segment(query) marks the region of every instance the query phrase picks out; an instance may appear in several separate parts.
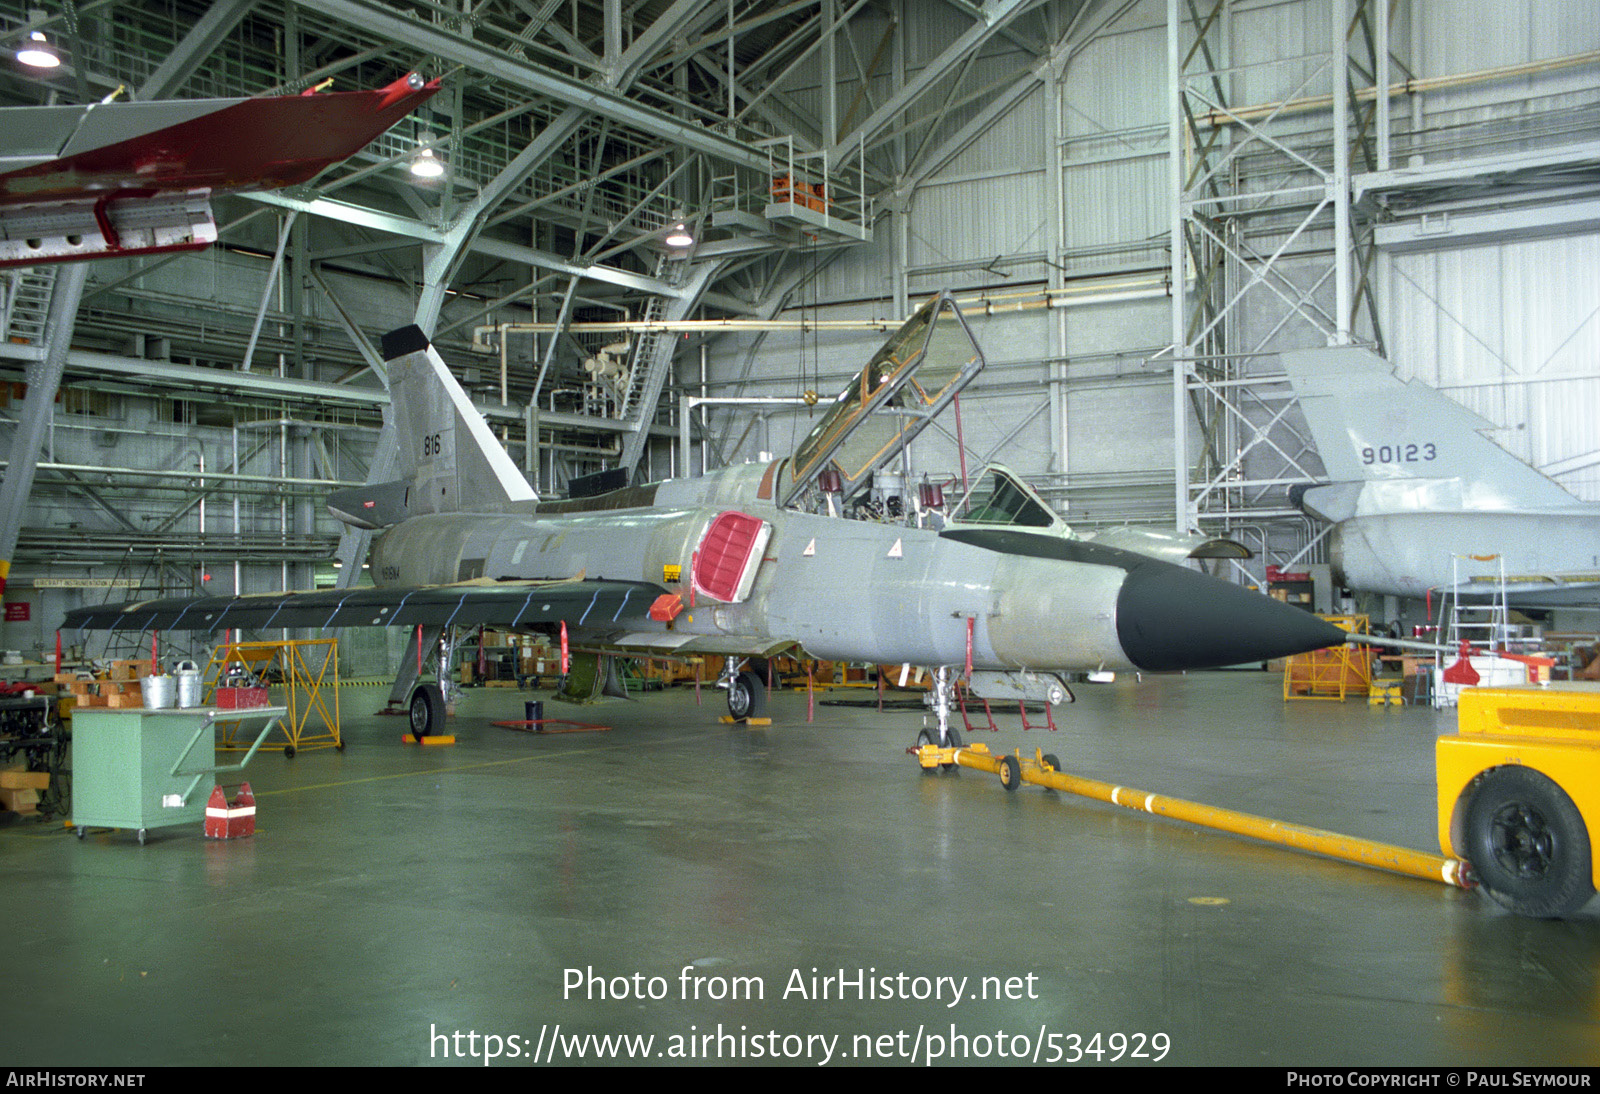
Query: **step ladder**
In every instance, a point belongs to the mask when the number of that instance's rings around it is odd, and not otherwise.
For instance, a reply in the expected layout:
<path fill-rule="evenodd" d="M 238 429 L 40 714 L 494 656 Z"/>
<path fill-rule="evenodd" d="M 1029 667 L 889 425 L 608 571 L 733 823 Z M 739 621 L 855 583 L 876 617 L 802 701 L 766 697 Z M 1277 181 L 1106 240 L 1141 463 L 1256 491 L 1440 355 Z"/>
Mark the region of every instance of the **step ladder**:
<path fill-rule="evenodd" d="M 652 386 L 659 390 L 659 379 L 671 365 L 671 352 L 661 353 L 662 343 L 672 341 L 672 334 L 648 327 L 637 334 L 629 364 L 629 375 L 626 390 L 617 410 L 617 418 L 628 422 L 641 417 L 643 405 Z M 677 287 L 687 264 L 685 258 L 663 251 L 658 261 L 655 275 L 658 280 Z M 666 297 L 654 295 L 649 298 L 641 321 L 647 325 L 663 319 Z M 654 403 L 651 399 L 650 411 L 654 412 Z"/>
<path fill-rule="evenodd" d="M 6 270 L 3 285 L 3 300 L 0 304 L 0 336 L 10 343 L 43 346 L 46 338 L 50 306 L 54 293 L 59 266 L 50 264 Z"/>
<path fill-rule="evenodd" d="M 1452 555 L 1452 588 L 1448 594 L 1449 618 L 1447 645 L 1457 651 L 1463 641 L 1482 649 L 1505 648 L 1516 635 L 1509 618 L 1503 556 L 1472 556 Z M 1492 596 L 1486 603 L 1476 599 L 1464 603 L 1460 592 L 1466 584 L 1461 573 L 1462 564 L 1468 561 L 1497 562 L 1497 577 Z"/>

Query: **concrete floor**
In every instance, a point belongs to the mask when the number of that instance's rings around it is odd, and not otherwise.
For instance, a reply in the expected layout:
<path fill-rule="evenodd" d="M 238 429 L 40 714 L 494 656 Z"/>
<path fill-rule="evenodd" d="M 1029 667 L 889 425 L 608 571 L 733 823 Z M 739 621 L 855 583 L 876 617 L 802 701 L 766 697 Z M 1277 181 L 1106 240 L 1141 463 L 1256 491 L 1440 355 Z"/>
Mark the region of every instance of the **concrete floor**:
<path fill-rule="evenodd" d="M 488 725 L 520 714 L 524 693 L 469 691 L 456 720 L 454 748 L 402 747 L 399 720 L 370 717 L 383 691 L 347 688 L 344 695 L 348 751 L 258 755 L 248 772 L 259 796 L 258 834 L 236 843 L 207 842 L 196 829 L 160 829 L 142 849 L 126 831 L 76 839 L 58 825 L 17 822 L 0 829 L 8 1003 L 0 1045 L 8 1065 L 418 1064 L 497 1049 L 513 1067 L 584 1034 L 652 1036 L 650 1059 L 680 1054 L 727 1059 L 862 1062 L 867 1050 L 990 1064 L 1022 1053 L 1041 1062 L 1131 1062 L 1138 1053 L 1182 1065 L 1555 1065 L 1600 1063 L 1600 934 L 1594 914 L 1568 923 L 1516 919 L 1479 895 L 1288 852 L 1028 787 L 1011 794 L 980 772 L 923 775 L 906 753 L 920 716 L 823 705 L 806 725 L 804 694 L 775 697 L 772 728 L 722 727 L 720 692 L 697 707 L 691 690 L 549 714 L 610 723 L 612 732 L 534 737 Z M 1022 733 L 1014 716 L 985 741 L 998 750 L 1043 743 L 1071 772 L 1435 851 L 1432 744 L 1454 715 L 1351 703 L 1281 703 L 1278 676 L 1234 671 L 1082 687 L 1058 734 Z M 866 977 L 880 998 L 812 996 L 812 973 Z M 939 989 L 942 998 L 882 998 Z"/>

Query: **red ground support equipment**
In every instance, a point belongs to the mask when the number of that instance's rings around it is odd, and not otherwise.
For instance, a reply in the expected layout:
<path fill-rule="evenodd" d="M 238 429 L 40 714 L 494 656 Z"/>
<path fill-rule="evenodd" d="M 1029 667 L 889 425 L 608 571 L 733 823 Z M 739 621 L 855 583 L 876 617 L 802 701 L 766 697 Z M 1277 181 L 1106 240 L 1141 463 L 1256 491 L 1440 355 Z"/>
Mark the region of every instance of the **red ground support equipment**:
<path fill-rule="evenodd" d="M 255 801 L 251 787 L 247 782 L 240 786 L 238 794 L 230 804 L 221 785 L 215 786 L 206 807 L 205 837 L 215 839 L 230 839 L 252 836 L 255 830 Z"/>

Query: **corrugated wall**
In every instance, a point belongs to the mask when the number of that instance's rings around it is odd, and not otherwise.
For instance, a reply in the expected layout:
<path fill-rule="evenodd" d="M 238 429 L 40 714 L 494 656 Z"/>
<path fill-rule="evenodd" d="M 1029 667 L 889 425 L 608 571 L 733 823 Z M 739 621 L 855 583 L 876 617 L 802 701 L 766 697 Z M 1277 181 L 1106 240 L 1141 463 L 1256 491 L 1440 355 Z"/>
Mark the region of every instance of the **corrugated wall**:
<path fill-rule="evenodd" d="M 1396 256 L 1388 266 L 1390 355 L 1403 375 L 1415 376 L 1445 391 L 1498 426 L 1493 438 L 1539 469 L 1556 468 L 1556 480 L 1585 500 L 1600 500 L 1600 473 L 1595 466 L 1574 466 L 1597 450 L 1596 418 L 1600 413 L 1600 234 L 1585 235 Z"/>
<path fill-rule="evenodd" d="M 1403 371 L 1437 384 L 1502 427 L 1498 438 L 1582 497 L 1600 499 L 1600 465 L 1584 458 L 1596 450 L 1593 425 L 1600 400 L 1600 237 L 1590 235 L 1404 256 L 1380 264 L 1378 309 L 1391 354 Z M 1061 261 L 1072 276 L 1163 266 L 1167 239 L 1165 4 L 1150 0 L 1074 57 L 1061 86 Z M 1071 380 L 1062 421 L 1039 415 L 1003 455 L 1033 475 L 1171 474 L 1171 392 L 1159 378 L 1130 383 L 1101 355 L 1120 351 L 1135 361 L 1171 337 L 1164 299 L 1070 309 L 1064 321 L 996 316 L 979 327 L 992 358 L 1014 362 L 1064 355 Z M 1041 86 L 914 192 L 908 213 L 908 283 L 913 295 L 943 287 L 1000 292 L 1045 280 L 1051 194 L 1046 166 L 1055 99 Z M 1580 0 L 1546 0 L 1497 7 L 1461 0 L 1415 4 L 1422 76 L 1471 71 L 1600 49 L 1600 19 Z M 1328 48 L 1327 2 L 1274 1 L 1237 5 L 1233 13 L 1233 102 L 1246 103 L 1326 91 L 1326 75 L 1301 86 Z M 1520 146 L 1515 140 L 1480 147 L 1481 121 L 1529 115 L 1559 119 L 1596 100 L 1600 77 L 1592 64 L 1557 74 L 1428 94 L 1422 101 L 1431 127 L 1465 125 L 1456 155 L 1483 154 Z M 894 224 L 885 217 L 874 242 L 834 261 L 817 282 L 821 301 L 886 300 L 894 280 Z M 913 72 L 971 22 L 957 11 L 937 5 L 907 5 L 907 67 Z M 1032 401 L 1013 392 L 994 404 L 1003 415 L 1026 414 L 1049 394 L 1042 384 Z M 1252 340 L 1272 330 L 1279 316 L 1262 314 L 1239 319 L 1240 339 Z M 1409 56 L 1412 33 L 1403 4 L 1393 38 L 1396 53 Z M 1318 258 L 1285 266 L 1292 278 L 1316 279 Z M 1307 344 L 1308 331 L 1285 328 L 1274 345 Z M 991 73 L 1023 56 L 1010 52 L 974 67 Z M 1294 125 L 1314 133 L 1317 116 L 1302 115 Z M 1326 246 L 1327 236 L 1319 232 L 1306 241 Z M 1402 126 L 1409 104 L 1395 104 Z"/>

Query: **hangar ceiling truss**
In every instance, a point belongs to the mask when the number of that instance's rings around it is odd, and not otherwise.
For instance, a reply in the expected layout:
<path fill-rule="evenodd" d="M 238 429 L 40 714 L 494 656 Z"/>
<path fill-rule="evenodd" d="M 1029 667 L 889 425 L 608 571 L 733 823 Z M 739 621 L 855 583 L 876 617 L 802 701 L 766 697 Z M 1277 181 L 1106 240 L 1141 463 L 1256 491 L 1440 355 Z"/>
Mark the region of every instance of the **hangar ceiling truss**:
<path fill-rule="evenodd" d="M 380 86 L 413 69 L 444 80 L 441 94 L 357 155 L 297 189 L 218 199 L 219 253 L 103 263 L 91 269 L 74 324 L 58 325 L 66 384 L 295 423 L 230 472 L 239 483 L 256 471 L 294 481 L 279 537 L 320 535 L 311 482 L 362 475 L 360 448 L 321 434 L 336 422 L 375 428 L 381 370 L 371 345 L 397 318 L 392 307 L 374 308 L 363 283 L 397 290 L 458 360 L 473 326 L 497 321 L 771 316 L 829 253 L 868 240 L 894 194 L 905 195 L 1034 86 L 1066 31 L 1095 27 L 1110 6 L 1098 0 L 944 0 L 908 33 L 909 0 L 67 0 L 0 0 L 0 33 L 46 30 L 68 61 L 49 76 L 10 66 L 0 73 L 0 104 L 303 93 Z M 671 365 L 671 345 L 646 355 L 651 375 L 627 394 L 627 421 L 613 416 L 584 433 L 550 413 L 538 417 L 540 445 L 587 453 L 572 465 L 640 458 L 618 435 L 644 436 Z M 47 355 L 52 278 L 6 274 L 0 359 L 15 377 Z M 521 426 L 541 375 L 548 385 L 598 347 L 559 331 L 535 348 L 533 367 L 476 391 L 510 430 Z M 91 488 L 50 470 L 39 486 L 87 502 L 107 516 L 124 503 L 109 460 Z M 146 520 L 174 531 L 229 479 L 212 474 L 205 485 L 167 491 L 170 512 Z M 165 289 L 161 274 L 212 262 L 215 298 L 199 300 Z M 685 262 L 672 263 L 663 236 L 682 219 L 698 238 Z M 425 147 L 449 167 L 442 180 L 420 183 L 407 168 Z M 146 550 L 144 543 L 107 527 L 107 551 Z M 1020 54 L 1025 63 L 998 80 L 983 60 Z M 774 201 L 777 175 L 789 175 L 789 201 Z M 284 562 L 303 567 L 304 551 L 284 547 Z M 717 213 L 753 209 L 755 221 Z M 16 466 L 41 457 L 12 450 Z"/>

